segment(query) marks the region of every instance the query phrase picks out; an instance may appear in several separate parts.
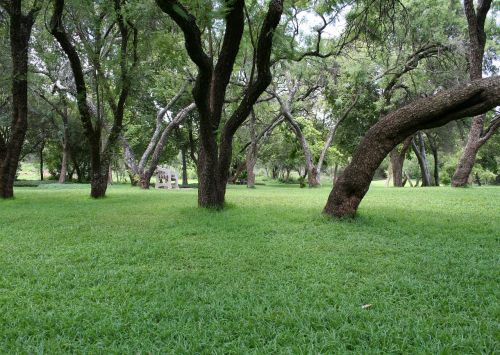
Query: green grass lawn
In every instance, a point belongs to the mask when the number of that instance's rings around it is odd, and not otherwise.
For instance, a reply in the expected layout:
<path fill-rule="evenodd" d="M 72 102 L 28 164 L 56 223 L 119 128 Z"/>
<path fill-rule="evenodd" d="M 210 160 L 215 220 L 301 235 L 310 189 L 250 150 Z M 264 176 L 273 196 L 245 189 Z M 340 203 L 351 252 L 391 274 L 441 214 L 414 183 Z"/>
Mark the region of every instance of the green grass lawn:
<path fill-rule="evenodd" d="M 0 201 L 0 353 L 220 353 L 434 353 L 499 353 L 500 321 L 499 290 L 500 188 L 488 187 L 464 189 L 438 188 L 395 188 L 373 187 L 361 205 L 358 218 L 350 221 L 332 221 L 320 215 L 330 188 L 300 189 L 296 186 L 260 186 L 253 191 L 241 186 L 228 188 L 228 208 L 222 212 L 196 209 L 196 190 L 166 191 L 142 191 L 123 186 L 111 186 L 106 200 L 90 200 L 86 185 L 47 185 L 36 188 L 17 188 L 15 200 Z"/>

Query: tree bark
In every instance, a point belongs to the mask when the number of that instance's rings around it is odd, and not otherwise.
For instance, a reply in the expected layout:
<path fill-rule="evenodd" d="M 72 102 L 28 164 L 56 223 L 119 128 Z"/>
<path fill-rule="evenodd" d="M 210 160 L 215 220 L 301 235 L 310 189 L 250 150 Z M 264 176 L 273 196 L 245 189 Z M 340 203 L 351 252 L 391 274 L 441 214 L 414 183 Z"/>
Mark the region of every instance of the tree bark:
<path fill-rule="evenodd" d="M 390 161 L 393 179 L 393 187 L 403 187 L 403 169 L 404 163 L 406 156 L 406 154 L 410 146 L 413 137 L 407 137 L 404 141 L 400 147 L 397 147 L 390 152 Z"/>
<path fill-rule="evenodd" d="M 434 185 L 436 186 L 440 186 L 439 165 L 438 146 L 437 139 L 430 134 L 431 133 L 426 133 L 431 151 L 433 156 L 434 162 L 434 173 L 433 171 L 434 179 Z"/>
<path fill-rule="evenodd" d="M 412 141 L 412 148 L 417 158 L 419 165 L 421 173 L 422 183 L 421 187 L 427 187 L 432 185 L 431 176 L 429 171 L 428 164 L 427 156 L 425 148 L 425 144 L 422 133 L 419 131 Z"/>
<path fill-rule="evenodd" d="M 464 8 L 468 24 L 469 40 L 469 58 L 470 80 L 476 80 L 482 78 L 483 59 L 484 55 L 486 40 L 486 34 L 484 29 L 486 17 L 491 5 L 492 0 L 483 0 L 478 2 L 478 6 L 475 10 L 473 0 L 464 0 Z M 452 187 L 467 187 L 470 174 L 475 163 L 478 150 L 485 143 L 481 140 L 485 116 L 486 115 L 482 114 L 474 117 L 465 148 L 452 179 Z"/>
<path fill-rule="evenodd" d="M 40 181 L 44 181 L 44 163 L 43 152 L 45 145 L 45 141 L 42 141 L 41 145 L 40 143 L 39 154 L 39 160 L 40 164 L 39 169 L 40 177 Z"/>
<path fill-rule="evenodd" d="M 12 84 L 11 88 L 12 102 L 12 118 L 10 126 L 10 137 L 4 137 L 0 136 L 0 198 L 12 198 L 14 195 L 14 183 L 16 176 L 22 149 L 28 125 L 27 114 L 28 116 L 28 61 L 29 43 L 35 18 L 40 8 L 38 1 L 35 1 L 29 13 L 25 15 L 22 12 L 22 0 L 7 2 L 2 0 L 1 4 L 10 16 L 10 44 L 12 63 Z"/>
<path fill-rule="evenodd" d="M 187 149 L 185 145 L 184 144 L 181 148 L 182 169 L 182 187 L 188 187 L 189 183 L 188 182 L 187 161 Z"/>
<path fill-rule="evenodd" d="M 247 188 L 255 188 L 255 179 L 254 168 L 256 163 L 257 157 L 257 140 L 255 128 L 256 122 L 256 118 L 253 109 L 250 116 L 250 129 L 251 143 L 247 153 L 246 161 L 247 179 Z"/>
<path fill-rule="evenodd" d="M 149 189 L 150 185 L 150 181 L 152 176 L 158 165 L 161 155 L 163 151 L 168 138 L 173 129 L 177 128 L 188 117 L 189 113 L 197 107 L 193 102 L 178 112 L 175 118 L 166 126 L 154 148 L 148 167 L 141 168 L 139 165 L 140 183 L 140 187 L 143 189 Z"/>
<path fill-rule="evenodd" d="M 104 197 L 107 188 L 109 173 L 109 169 L 114 147 L 121 135 L 125 105 L 131 86 L 131 74 L 134 70 L 138 62 L 137 49 L 137 30 L 130 21 L 126 20 L 123 16 L 122 1 L 114 0 L 114 9 L 120 37 L 119 61 L 120 65 L 119 86 L 120 90 L 116 100 L 109 91 L 107 99 L 113 115 L 113 123 L 105 145 L 102 144 L 102 125 L 99 119 L 94 125 L 92 121 L 93 114 L 87 99 L 87 86 L 81 60 L 76 48 L 72 42 L 71 35 L 67 33 L 63 23 L 65 0 L 53 0 L 53 6 L 54 10 L 50 22 L 50 31 L 59 44 L 69 60 L 73 75 L 76 88 L 76 99 L 81 121 L 89 144 L 91 169 L 91 197 L 96 198 Z M 129 66 L 129 49 L 132 36 L 132 64 Z M 97 66 L 95 71 L 100 71 Z"/>
<path fill-rule="evenodd" d="M 232 157 L 232 140 L 238 128 L 243 124 L 259 97 L 271 82 L 270 59 L 274 31 L 279 23 L 283 9 L 283 0 L 271 0 L 258 37 L 254 59 L 255 79 L 253 69 L 248 85 L 238 106 L 224 125 L 220 127 L 223 107 L 227 88 L 239 49 L 244 30 L 244 0 L 227 0 L 223 2 L 227 8 L 225 19 L 226 27 L 218 60 L 214 68 L 211 56 L 207 55 L 203 48 L 200 28 L 196 25 L 196 20 L 180 2 L 175 0 L 156 0 L 159 7 L 173 19 L 181 29 L 184 35 L 186 49 L 191 59 L 198 67 L 197 79 L 193 89 L 193 95 L 199 115 L 199 138 L 200 144 L 198 158 L 198 178 L 199 182 L 198 197 L 198 205 L 202 207 L 219 209 L 223 208 L 226 189 Z"/>
<path fill-rule="evenodd" d="M 432 97 L 417 100 L 387 115 L 370 128 L 355 152 L 352 159 L 330 194 L 324 212 L 329 215 L 337 217 L 354 216 L 361 201 L 368 190 L 372 179 L 376 170 L 387 154 L 398 144 L 408 137 L 420 130 L 442 126 L 447 123 L 464 117 L 482 114 L 500 104 L 500 77 L 494 77 L 474 81 L 456 88 L 444 91 Z"/>
<path fill-rule="evenodd" d="M 295 134 L 302 148 L 304 155 L 306 166 L 305 165 L 308 182 L 309 187 L 316 187 L 320 185 L 318 177 L 318 171 L 313 161 L 313 157 L 309 147 L 309 145 L 298 123 L 297 123 L 288 109 L 287 107 L 282 108 L 283 115 Z"/>

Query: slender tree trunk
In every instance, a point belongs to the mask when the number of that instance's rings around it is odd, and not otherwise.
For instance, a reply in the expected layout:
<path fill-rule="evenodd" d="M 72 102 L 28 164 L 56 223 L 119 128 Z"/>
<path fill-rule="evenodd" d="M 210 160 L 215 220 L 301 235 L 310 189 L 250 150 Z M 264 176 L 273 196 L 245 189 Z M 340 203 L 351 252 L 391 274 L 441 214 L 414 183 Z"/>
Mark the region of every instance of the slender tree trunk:
<path fill-rule="evenodd" d="M 254 168 L 256 163 L 257 157 L 257 142 L 255 126 L 256 122 L 255 112 L 252 110 L 250 118 L 250 129 L 251 143 L 249 147 L 246 159 L 247 181 L 247 188 L 255 188 L 255 179 Z"/>
<path fill-rule="evenodd" d="M 60 174 L 58 182 L 61 184 L 64 184 L 68 175 L 67 168 L 69 160 L 69 151 L 67 147 L 67 143 L 63 141 L 62 148 L 63 148 L 61 166 Z"/>
<path fill-rule="evenodd" d="M 184 187 L 188 187 L 188 182 L 187 163 L 187 150 L 185 145 L 183 145 L 181 149 L 182 169 L 182 186 Z"/>
<path fill-rule="evenodd" d="M 430 133 L 426 133 L 427 139 L 428 137 L 429 146 L 431 150 L 433 156 L 434 164 L 434 173 L 433 171 L 434 179 L 434 185 L 436 186 L 440 186 L 439 168 L 439 164 L 438 149 L 437 141 Z"/>
<path fill-rule="evenodd" d="M 422 187 L 427 187 L 432 185 L 430 171 L 429 173 L 428 162 L 425 147 L 425 143 L 421 132 L 418 132 L 416 137 L 412 140 L 412 148 L 417 158 L 420 167 L 421 173 L 422 183 Z M 418 137 L 418 145 L 416 141 Z"/>
<path fill-rule="evenodd" d="M 329 196 L 324 212 L 329 215 L 339 217 L 354 216 L 361 201 L 368 190 L 376 170 L 389 152 L 398 144 L 408 137 L 420 130 L 443 126 L 448 122 L 469 116 L 473 116 L 484 113 L 500 104 L 500 76 L 471 82 L 456 88 L 444 91 L 432 97 L 419 99 L 385 116 L 370 128 L 355 152 L 350 163 L 346 168 Z"/>
<path fill-rule="evenodd" d="M 43 152 L 45 144 L 45 142 L 42 142 L 39 149 L 39 160 L 40 164 L 39 169 L 40 177 L 40 181 L 44 181 L 44 163 Z"/>
<path fill-rule="evenodd" d="M 309 145 L 300 127 L 293 117 L 289 110 L 287 108 L 283 108 L 283 114 L 295 134 L 301 145 L 304 155 L 306 166 L 308 182 L 309 187 L 316 187 L 320 185 L 318 177 L 318 171 L 316 167 L 313 162 L 313 157 L 309 147 Z"/>
<path fill-rule="evenodd" d="M 358 100 L 359 96 L 360 95 L 356 95 L 353 101 L 350 106 L 346 109 L 338 120 L 334 124 L 329 131 L 327 138 L 320 155 L 318 162 L 316 166 L 317 176 L 317 182 L 320 183 L 320 179 L 322 166 L 327 152 L 333 141 L 337 130 L 340 125 L 348 116 L 351 111 L 355 106 Z"/>
<path fill-rule="evenodd" d="M 10 137 L 3 139 L 0 135 L 0 198 L 12 198 L 14 195 L 14 183 L 16 176 L 22 149 L 28 125 L 27 117 L 28 113 L 28 56 L 29 42 L 32 28 L 36 14 L 39 10 L 36 1 L 28 15 L 22 14 L 22 1 L 17 1 L 12 1 L 7 5 L 10 18 L 10 44 L 12 63 L 12 84 L 11 88 L 12 102 L 12 118 L 10 128 Z"/>
<path fill-rule="evenodd" d="M 483 128 L 485 115 L 480 115 L 473 118 L 472 123 L 467 142 L 452 179 L 452 187 L 464 187 L 468 186 L 470 176 L 476 160 L 477 153 L 482 145 L 480 141 Z"/>

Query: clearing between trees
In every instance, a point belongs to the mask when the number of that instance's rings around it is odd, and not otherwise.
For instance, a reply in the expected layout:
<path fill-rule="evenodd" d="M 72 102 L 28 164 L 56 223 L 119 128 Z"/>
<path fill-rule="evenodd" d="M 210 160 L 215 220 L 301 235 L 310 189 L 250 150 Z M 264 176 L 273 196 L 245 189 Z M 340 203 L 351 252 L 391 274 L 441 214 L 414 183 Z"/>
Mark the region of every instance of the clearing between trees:
<path fill-rule="evenodd" d="M 195 353 L 199 352 L 242 353 L 301 352 L 346 353 L 388 352 L 417 353 L 493 353 L 498 351 L 498 242 L 500 227 L 500 187 L 454 189 L 446 187 L 422 189 L 389 189 L 376 182 L 361 204 L 359 217 L 353 220 L 335 221 L 318 214 L 331 188 L 304 189 L 268 183 L 255 189 L 238 186 L 228 186 L 227 209 L 218 212 L 197 208 L 197 191 L 189 189 L 177 191 L 145 191 L 124 186 L 110 186 L 107 199 L 95 200 L 88 197 L 88 185 L 48 185 L 37 188 L 17 188 L 16 199 L 1 201 L 0 209 L 0 352 L 93 353 Z"/>

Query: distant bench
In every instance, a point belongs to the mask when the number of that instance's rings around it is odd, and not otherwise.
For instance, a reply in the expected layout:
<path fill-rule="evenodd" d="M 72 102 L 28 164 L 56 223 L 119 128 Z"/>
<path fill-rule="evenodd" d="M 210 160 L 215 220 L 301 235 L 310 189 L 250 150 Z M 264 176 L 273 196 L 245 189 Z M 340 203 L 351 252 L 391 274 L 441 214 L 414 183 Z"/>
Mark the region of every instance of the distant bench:
<path fill-rule="evenodd" d="M 173 168 L 169 167 L 164 168 L 162 167 L 157 167 L 156 172 L 156 181 L 155 188 L 157 189 L 161 188 L 174 189 L 179 189 L 178 178 L 177 172 Z"/>

